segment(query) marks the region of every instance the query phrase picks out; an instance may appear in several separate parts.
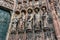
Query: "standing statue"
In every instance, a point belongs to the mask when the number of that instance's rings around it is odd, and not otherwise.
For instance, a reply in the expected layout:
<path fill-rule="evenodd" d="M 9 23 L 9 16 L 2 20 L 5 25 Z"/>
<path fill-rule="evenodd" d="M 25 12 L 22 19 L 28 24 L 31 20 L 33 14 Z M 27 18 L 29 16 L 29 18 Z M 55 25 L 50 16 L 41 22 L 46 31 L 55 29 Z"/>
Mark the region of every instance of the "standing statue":
<path fill-rule="evenodd" d="M 37 7 L 34 9 L 35 13 L 34 19 L 35 21 L 35 27 L 41 28 L 40 27 L 40 23 L 41 19 L 39 11 L 39 8 Z"/>
<path fill-rule="evenodd" d="M 28 9 L 28 13 L 27 24 L 27 29 L 32 29 L 32 25 L 33 26 L 32 24 L 33 20 L 32 22 L 33 18 L 33 12 L 32 14 L 33 10 L 32 9 Z"/>

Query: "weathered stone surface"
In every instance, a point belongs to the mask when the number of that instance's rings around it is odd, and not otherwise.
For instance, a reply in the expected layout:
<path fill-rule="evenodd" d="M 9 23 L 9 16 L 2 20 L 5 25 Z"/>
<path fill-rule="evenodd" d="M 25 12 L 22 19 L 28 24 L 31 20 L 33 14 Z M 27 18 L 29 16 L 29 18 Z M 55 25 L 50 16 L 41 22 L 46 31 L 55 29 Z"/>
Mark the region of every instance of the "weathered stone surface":
<path fill-rule="evenodd" d="M 2 6 L 9 9 L 13 10 L 14 6 L 14 2 L 8 1 L 2 1 L 4 0 L 0 1 L 0 6 Z M 17 10 L 21 9 L 19 8 L 17 4 L 16 9 Z"/>
<path fill-rule="evenodd" d="M 9 9 L 13 9 L 13 7 L 14 5 L 4 1 L 1 1 L 0 3 L 0 7 L 1 6 L 5 7 Z"/>

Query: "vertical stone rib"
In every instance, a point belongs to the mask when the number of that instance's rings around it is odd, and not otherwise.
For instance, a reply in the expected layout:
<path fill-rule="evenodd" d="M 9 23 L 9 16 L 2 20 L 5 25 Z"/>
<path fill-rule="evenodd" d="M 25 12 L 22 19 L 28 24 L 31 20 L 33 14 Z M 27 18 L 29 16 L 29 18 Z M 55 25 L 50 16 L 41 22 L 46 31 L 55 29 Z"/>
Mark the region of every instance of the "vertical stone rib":
<path fill-rule="evenodd" d="M 60 22 L 59 24 L 58 14 L 57 16 L 54 6 L 54 4 L 53 0 L 51 0 L 50 7 L 51 7 L 51 11 L 53 19 L 53 22 L 56 34 L 57 39 L 60 40 L 60 24 L 59 26 Z"/>

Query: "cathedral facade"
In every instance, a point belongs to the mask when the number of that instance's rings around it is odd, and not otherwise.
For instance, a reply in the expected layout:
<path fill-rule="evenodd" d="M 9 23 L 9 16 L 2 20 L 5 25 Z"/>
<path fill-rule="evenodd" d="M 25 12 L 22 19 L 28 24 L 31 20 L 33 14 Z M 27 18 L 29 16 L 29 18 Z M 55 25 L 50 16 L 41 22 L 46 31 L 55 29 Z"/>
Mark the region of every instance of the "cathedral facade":
<path fill-rule="evenodd" d="M 60 40 L 60 0 L 0 0 L 0 40 Z"/>

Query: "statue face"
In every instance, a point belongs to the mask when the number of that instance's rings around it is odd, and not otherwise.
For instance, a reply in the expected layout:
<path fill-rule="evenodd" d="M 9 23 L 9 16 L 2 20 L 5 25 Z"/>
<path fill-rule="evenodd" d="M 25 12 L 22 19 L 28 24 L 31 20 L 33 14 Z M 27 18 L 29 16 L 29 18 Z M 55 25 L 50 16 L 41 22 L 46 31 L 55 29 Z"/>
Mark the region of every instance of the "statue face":
<path fill-rule="evenodd" d="M 44 11 L 46 11 L 46 6 L 42 6 L 41 10 Z"/>
<path fill-rule="evenodd" d="M 28 13 L 30 14 L 34 11 L 32 9 L 28 9 Z"/>
<path fill-rule="evenodd" d="M 40 9 L 37 7 L 33 10 L 37 13 L 38 13 Z"/>
<path fill-rule="evenodd" d="M 26 10 L 22 10 L 21 13 L 25 15 L 26 15 Z"/>
<path fill-rule="evenodd" d="M 15 11 L 15 14 L 18 15 L 21 13 L 19 11 Z"/>

